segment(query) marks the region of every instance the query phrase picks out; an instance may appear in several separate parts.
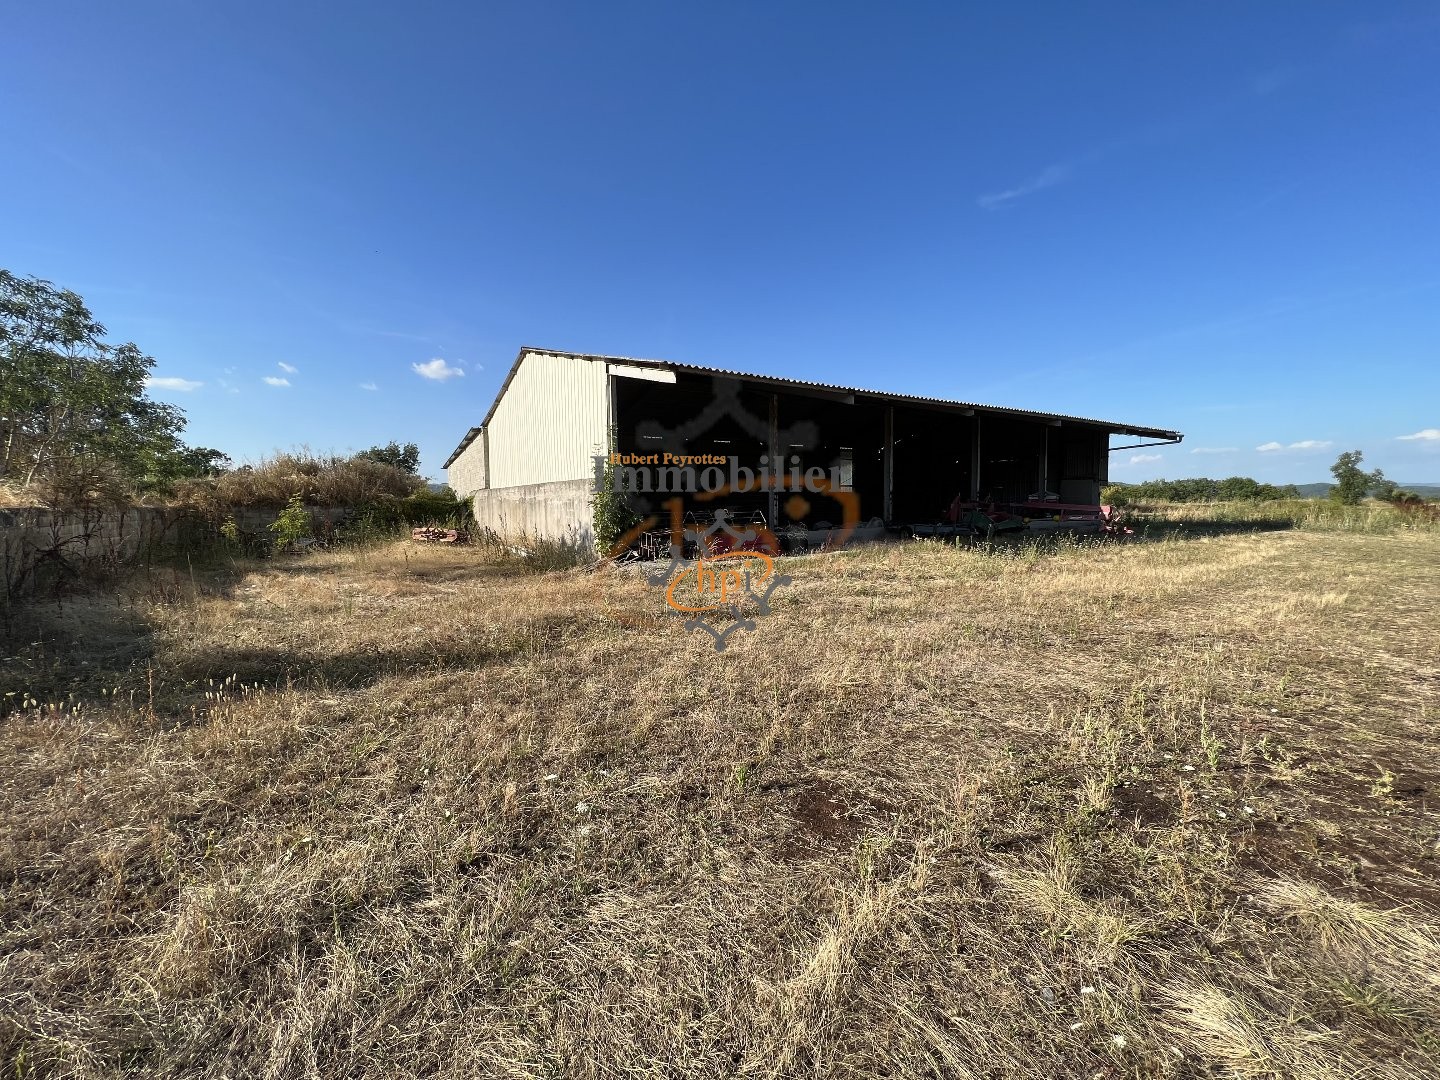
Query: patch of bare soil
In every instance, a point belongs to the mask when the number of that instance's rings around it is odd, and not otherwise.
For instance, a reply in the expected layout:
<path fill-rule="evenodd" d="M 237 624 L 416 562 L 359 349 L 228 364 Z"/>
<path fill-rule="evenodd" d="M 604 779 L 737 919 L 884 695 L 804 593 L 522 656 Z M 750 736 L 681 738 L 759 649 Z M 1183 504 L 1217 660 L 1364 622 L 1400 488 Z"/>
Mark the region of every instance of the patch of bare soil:
<path fill-rule="evenodd" d="M 1239 863 L 1243 869 L 1261 874 L 1315 881 L 1341 896 L 1419 906 L 1440 913 L 1440 818 L 1433 795 L 1440 780 L 1434 773 L 1409 771 L 1388 782 L 1337 771 L 1308 775 L 1293 784 L 1280 820 L 1259 822 L 1239 843 Z"/>
<path fill-rule="evenodd" d="M 897 809 L 883 800 L 863 796 L 822 777 L 812 777 L 799 781 L 787 781 L 773 785 L 770 790 L 781 793 L 787 800 L 786 810 L 793 824 L 779 841 L 776 856 L 786 862 L 818 857 L 828 849 L 845 849 L 866 832 L 887 823 Z"/>

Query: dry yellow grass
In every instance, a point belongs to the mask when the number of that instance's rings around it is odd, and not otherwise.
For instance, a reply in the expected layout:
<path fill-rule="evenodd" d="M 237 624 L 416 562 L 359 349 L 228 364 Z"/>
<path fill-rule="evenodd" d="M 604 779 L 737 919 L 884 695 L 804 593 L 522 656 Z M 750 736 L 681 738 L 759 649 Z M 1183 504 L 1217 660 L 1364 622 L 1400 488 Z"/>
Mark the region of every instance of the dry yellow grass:
<path fill-rule="evenodd" d="M 534 574 L 490 552 L 392 546 L 209 573 L 152 570 L 117 592 L 46 605 L 0 665 L 9 716 L 0 723 L 0 1054 L 7 1076 L 451 1076 L 1411 1077 L 1440 1075 L 1440 883 L 1436 883 L 1440 536 L 1293 532 L 998 555 L 921 543 L 791 561 L 773 612 L 719 655 L 626 569 Z"/>

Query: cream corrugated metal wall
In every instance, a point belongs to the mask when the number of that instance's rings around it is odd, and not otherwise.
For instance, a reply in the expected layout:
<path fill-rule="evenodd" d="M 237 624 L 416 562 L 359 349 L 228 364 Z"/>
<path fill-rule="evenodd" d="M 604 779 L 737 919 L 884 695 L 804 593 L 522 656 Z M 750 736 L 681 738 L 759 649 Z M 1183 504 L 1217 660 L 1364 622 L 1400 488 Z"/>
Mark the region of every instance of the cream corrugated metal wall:
<path fill-rule="evenodd" d="M 493 488 L 589 478 L 594 475 L 593 456 L 605 453 L 608 447 L 608 384 L 606 362 L 527 352 L 487 426 L 489 486 Z"/>

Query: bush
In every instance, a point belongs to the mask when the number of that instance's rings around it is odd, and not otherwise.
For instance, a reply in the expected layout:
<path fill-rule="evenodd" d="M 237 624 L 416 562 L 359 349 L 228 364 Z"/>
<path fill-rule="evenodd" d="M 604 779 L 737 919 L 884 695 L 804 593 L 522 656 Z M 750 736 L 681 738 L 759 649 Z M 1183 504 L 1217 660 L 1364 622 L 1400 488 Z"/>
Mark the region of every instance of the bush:
<path fill-rule="evenodd" d="M 437 491 L 426 487 L 400 499 L 386 498 L 355 505 L 360 517 L 366 527 L 379 530 L 396 530 L 407 527 L 426 526 L 469 528 L 473 525 L 473 510 L 471 498 L 458 499 L 450 488 L 445 487 Z"/>
<path fill-rule="evenodd" d="M 448 486 L 438 490 L 426 488 L 411 495 L 396 504 L 400 516 L 406 524 L 413 526 L 424 525 L 435 525 L 468 528 L 473 522 L 473 506 L 470 498 L 460 500 Z"/>
<path fill-rule="evenodd" d="M 222 522 L 218 529 L 219 536 L 228 548 L 237 550 L 241 546 L 242 536 L 237 523 L 232 515 L 228 515 Z"/>
<path fill-rule="evenodd" d="M 288 549 L 297 542 L 310 536 L 313 528 L 311 518 L 301 501 L 299 494 L 292 496 L 275 521 L 268 526 L 269 530 L 275 533 L 275 545 L 278 551 Z"/>

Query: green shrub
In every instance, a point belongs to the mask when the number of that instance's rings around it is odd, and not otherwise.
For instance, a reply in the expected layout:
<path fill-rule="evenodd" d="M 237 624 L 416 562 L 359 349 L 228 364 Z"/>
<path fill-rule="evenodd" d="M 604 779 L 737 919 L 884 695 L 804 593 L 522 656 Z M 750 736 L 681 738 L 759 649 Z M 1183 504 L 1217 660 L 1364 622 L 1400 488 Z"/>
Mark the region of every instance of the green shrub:
<path fill-rule="evenodd" d="M 639 518 L 627 503 L 622 493 L 616 490 L 614 466 L 607 463 L 602 473 L 600 489 L 592 497 L 592 526 L 597 554 L 607 558 L 621 538 L 638 523 Z"/>
<path fill-rule="evenodd" d="M 468 528 L 473 522 L 473 506 L 470 497 L 460 500 L 448 486 L 437 491 L 427 487 L 395 503 L 400 518 L 411 526 L 432 525 L 461 528 Z"/>
<path fill-rule="evenodd" d="M 450 488 L 446 487 L 436 491 L 427 487 L 402 498 L 382 498 L 356 505 L 357 520 L 370 530 L 393 532 L 417 526 L 430 526 L 467 529 L 473 526 L 473 507 L 471 498 L 458 499 Z"/>
<path fill-rule="evenodd" d="M 291 497 L 275 521 L 267 528 L 275 534 L 275 545 L 278 550 L 286 550 L 300 540 L 309 537 L 312 531 L 312 520 L 302 501 L 301 496 L 297 493 Z"/>

